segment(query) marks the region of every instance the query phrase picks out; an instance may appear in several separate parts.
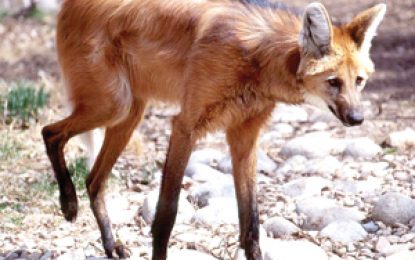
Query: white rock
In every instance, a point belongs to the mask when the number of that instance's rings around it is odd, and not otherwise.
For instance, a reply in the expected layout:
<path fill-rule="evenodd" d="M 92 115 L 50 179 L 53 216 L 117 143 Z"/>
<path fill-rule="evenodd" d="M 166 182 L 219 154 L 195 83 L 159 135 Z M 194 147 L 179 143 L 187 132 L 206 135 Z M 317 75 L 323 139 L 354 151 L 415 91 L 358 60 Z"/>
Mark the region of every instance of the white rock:
<path fill-rule="evenodd" d="M 54 239 L 52 243 L 61 249 L 68 248 L 72 248 L 75 244 L 74 238 L 67 236 L 68 237 L 63 237 L 58 239 Z"/>
<path fill-rule="evenodd" d="M 137 210 L 138 207 L 131 207 L 130 203 L 127 198 L 129 196 L 123 196 L 119 194 L 108 194 L 105 199 L 106 201 L 106 206 L 108 213 L 110 219 L 113 224 L 117 224 L 128 223 L 132 222 L 136 214 Z"/>
<path fill-rule="evenodd" d="M 239 247 L 235 253 L 235 257 L 234 255 L 233 260 L 246 260 L 245 251 L 244 249 L 240 248 Z"/>
<path fill-rule="evenodd" d="M 272 217 L 274 218 L 267 219 L 264 223 L 264 227 L 266 231 L 267 234 L 270 235 L 275 238 L 293 234 L 294 233 L 299 232 L 300 230 L 296 225 L 286 219 L 282 217 Z"/>
<path fill-rule="evenodd" d="M 167 259 L 170 260 L 216 260 L 218 259 L 214 257 L 205 253 L 199 252 L 194 250 L 184 249 L 182 250 L 172 250 L 169 254 Z"/>
<path fill-rule="evenodd" d="M 340 221 L 335 221 L 329 224 L 320 232 L 320 236 L 330 238 L 331 240 L 345 244 L 351 243 L 364 240 L 367 236 L 367 232 L 363 228 L 362 226 L 354 221 L 348 220 L 338 220 Z"/>
<path fill-rule="evenodd" d="M 200 163 L 208 165 L 219 162 L 221 160 L 222 160 L 225 155 L 225 154 L 220 151 L 214 149 L 208 148 L 204 149 L 202 149 L 194 151 L 193 151 L 189 160 L 189 165 L 193 163 Z"/>
<path fill-rule="evenodd" d="M 218 226 L 222 224 L 239 224 L 238 215 L 237 203 L 235 198 L 213 198 L 209 200 L 209 205 L 201 209 L 197 210 L 192 219 L 192 223 L 198 224 L 214 226 Z"/>
<path fill-rule="evenodd" d="M 386 171 L 389 166 L 389 163 L 387 162 L 362 162 L 359 168 L 361 173 L 369 175 L 369 174 L 373 174 L 377 176 L 382 176 L 385 174 L 381 174 L 381 173 Z"/>
<path fill-rule="evenodd" d="M 318 122 L 322 122 L 329 123 L 338 122 L 338 119 L 331 113 L 327 113 L 329 112 L 322 111 L 313 107 L 309 107 L 311 108 L 311 112 L 309 114 L 309 121 L 314 123 Z"/>
<path fill-rule="evenodd" d="M 308 114 L 306 110 L 302 107 L 283 104 L 278 104 L 276 109 L 273 111 L 272 116 L 272 120 L 275 122 L 306 122 L 308 119 Z"/>
<path fill-rule="evenodd" d="M 287 123 L 276 123 L 278 124 L 273 124 L 271 129 L 278 132 L 279 133 L 284 137 L 292 135 L 294 131 L 294 127 Z"/>
<path fill-rule="evenodd" d="M 333 200 L 320 197 L 315 197 L 311 198 L 307 198 L 297 202 L 296 212 L 305 216 L 305 219 L 303 224 L 303 228 L 307 230 L 317 230 L 317 231 L 322 229 L 334 221 L 343 220 L 350 220 L 358 222 L 364 219 L 365 215 L 361 212 L 354 208 L 347 208 L 338 206 L 336 202 Z"/>
<path fill-rule="evenodd" d="M 335 185 L 335 190 L 338 190 L 352 194 L 356 194 L 369 195 L 373 194 L 377 191 L 381 189 L 381 186 L 383 182 L 382 180 L 377 178 L 371 177 L 368 178 L 368 179 L 364 181 L 348 180 L 341 180 L 336 182 Z"/>
<path fill-rule="evenodd" d="M 410 128 L 406 128 L 405 130 L 397 132 L 390 133 L 388 138 L 387 141 L 388 144 L 394 147 L 404 148 L 409 147 L 414 147 L 415 145 L 415 130 L 414 130 Z"/>
<path fill-rule="evenodd" d="M 257 172 L 270 173 L 271 173 L 277 168 L 277 164 L 271 159 L 268 156 L 265 152 L 259 149 L 257 153 Z M 232 173 L 232 164 L 231 157 L 229 156 L 224 157 L 219 163 L 218 167 L 220 171 L 228 173 Z"/>
<path fill-rule="evenodd" d="M 297 155 L 302 155 L 308 158 L 319 158 L 324 157 L 330 155 L 333 150 L 339 149 L 335 146 L 339 143 L 334 139 L 332 138 L 328 132 L 314 132 L 293 139 L 287 142 L 282 148 L 280 154 L 285 157 L 291 157 Z"/>
<path fill-rule="evenodd" d="M 60 5 L 58 0 L 38 0 L 36 1 L 37 5 L 36 7 L 40 10 L 45 13 L 49 13 L 56 12 L 59 10 Z"/>
<path fill-rule="evenodd" d="M 351 156 L 357 158 L 372 158 L 381 153 L 382 152 L 382 148 L 372 140 L 370 138 L 364 137 L 363 138 L 359 138 L 351 140 L 344 151 L 345 155 Z"/>
<path fill-rule="evenodd" d="M 415 251 L 405 250 L 402 251 L 397 253 L 396 253 L 387 257 L 386 256 L 386 260 L 414 260 L 415 258 Z"/>
<path fill-rule="evenodd" d="M 65 253 L 55 259 L 60 260 L 68 260 L 81 259 L 85 259 L 85 255 L 83 250 L 81 249 L 79 249 L 74 251 Z"/>
<path fill-rule="evenodd" d="M 328 129 L 329 127 L 329 125 L 327 123 L 323 122 L 317 122 L 313 124 L 310 128 L 311 130 L 318 131 L 324 131 Z"/>
<path fill-rule="evenodd" d="M 266 132 L 260 136 L 260 144 L 266 146 L 270 144 L 274 144 L 276 140 L 279 140 L 283 138 L 283 136 L 280 132 L 276 131 L 268 131 L 270 132 Z"/>
<path fill-rule="evenodd" d="M 213 181 L 216 180 L 226 178 L 224 174 L 221 172 L 213 168 L 208 165 L 197 162 L 195 163 L 191 162 L 193 163 L 188 164 L 188 165 L 185 170 L 185 176 L 187 176 L 191 178 L 196 181 L 203 182 Z"/>
<path fill-rule="evenodd" d="M 410 220 L 415 218 L 415 201 L 405 196 L 398 193 L 393 192 L 389 192 L 382 196 L 375 204 L 372 213 L 373 218 L 382 222 L 388 225 L 393 225 L 398 223 L 405 224 L 409 223 Z"/>
<path fill-rule="evenodd" d="M 211 198 L 226 197 L 235 198 L 235 193 L 234 182 L 232 177 L 228 175 L 227 178 L 222 178 L 215 180 L 210 181 L 203 184 L 192 187 L 190 191 L 189 190 L 189 195 L 192 201 L 196 202 L 200 207 L 206 206 Z"/>
<path fill-rule="evenodd" d="M 342 163 L 336 158 L 332 156 L 328 156 L 322 159 L 313 159 L 307 162 L 305 168 L 305 173 L 316 175 L 319 174 L 330 175 L 328 176 L 333 175 L 342 168 Z"/>
<path fill-rule="evenodd" d="M 259 149 L 257 155 L 257 172 L 266 173 L 271 173 L 275 171 L 277 167 L 277 165 L 263 150 Z"/>
<path fill-rule="evenodd" d="M 160 191 L 156 190 L 149 193 L 144 200 L 143 206 L 141 210 L 141 214 L 144 220 L 149 224 L 154 220 L 155 213 L 158 200 L 159 196 L 159 192 Z M 190 221 L 195 211 L 193 207 L 186 198 L 186 193 L 183 191 L 181 191 L 179 201 L 177 218 L 176 223 L 186 223 Z"/>
<path fill-rule="evenodd" d="M 297 179 L 296 179 L 287 183 L 282 186 L 282 191 L 285 195 L 296 198 L 301 197 L 309 197 L 317 195 L 321 195 L 321 190 L 328 187 L 331 187 L 331 183 L 329 180 L 319 177 L 302 177 Z"/>
<path fill-rule="evenodd" d="M 328 257 L 325 251 L 321 248 L 313 243 L 304 240 L 294 241 L 284 241 L 280 240 L 268 239 L 265 247 L 264 245 L 262 249 L 264 257 L 264 260 L 305 260 L 303 259 L 312 260 L 327 260 Z"/>
<path fill-rule="evenodd" d="M 373 221 L 369 221 L 369 222 L 362 225 L 365 230 L 369 233 L 374 233 L 378 231 L 379 230 L 379 226 L 375 223 Z"/>
<path fill-rule="evenodd" d="M 300 155 L 296 155 L 288 159 L 277 169 L 276 173 L 278 174 L 285 175 L 293 173 L 302 172 L 304 172 L 307 159 L 305 156 Z"/>

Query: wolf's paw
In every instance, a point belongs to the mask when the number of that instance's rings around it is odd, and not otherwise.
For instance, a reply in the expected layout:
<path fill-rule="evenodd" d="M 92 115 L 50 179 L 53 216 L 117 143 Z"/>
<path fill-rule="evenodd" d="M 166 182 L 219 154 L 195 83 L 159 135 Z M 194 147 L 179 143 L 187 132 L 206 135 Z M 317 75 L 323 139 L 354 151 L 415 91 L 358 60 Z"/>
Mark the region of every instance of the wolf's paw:
<path fill-rule="evenodd" d="M 113 248 L 106 248 L 105 251 L 108 258 L 113 258 L 115 252 L 115 255 L 119 257 L 121 259 L 125 259 L 130 257 L 131 253 L 128 249 L 128 248 L 123 245 L 120 241 L 118 241 L 111 247 Z"/>
<path fill-rule="evenodd" d="M 61 193 L 60 197 L 60 201 L 61 209 L 65 219 L 68 221 L 73 222 L 76 220 L 78 208 L 78 203 L 75 190 L 73 189 L 72 191 L 68 192 L 66 192 L 66 194 Z"/>

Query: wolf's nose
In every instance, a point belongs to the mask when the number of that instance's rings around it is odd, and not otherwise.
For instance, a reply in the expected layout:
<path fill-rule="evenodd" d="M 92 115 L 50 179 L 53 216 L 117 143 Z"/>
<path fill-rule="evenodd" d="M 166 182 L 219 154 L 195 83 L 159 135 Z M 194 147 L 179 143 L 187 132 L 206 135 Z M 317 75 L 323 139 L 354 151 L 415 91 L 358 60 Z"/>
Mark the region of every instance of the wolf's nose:
<path fill-rule="evenodd" d="M 349 124 L 354 126 L 362 124 L 363 120 L 364 122 L 364 117 L 363 112 L 359 109 L 350 109 L 347 114 L 346 117 L 347 121 Z"/>

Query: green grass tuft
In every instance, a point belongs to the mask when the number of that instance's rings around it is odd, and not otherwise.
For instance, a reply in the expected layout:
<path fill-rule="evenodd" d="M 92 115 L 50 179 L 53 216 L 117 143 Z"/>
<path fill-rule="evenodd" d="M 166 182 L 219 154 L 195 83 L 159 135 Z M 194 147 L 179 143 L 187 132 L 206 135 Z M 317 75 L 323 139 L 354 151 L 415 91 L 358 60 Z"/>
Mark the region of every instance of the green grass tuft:
<path fill-rule="evenodd" d="M 4 202 L 2 203 L 0 203 L 0 213 L 4 212 L 7 208 L 8 206 L 8 204 Z"/>
<path fill-rule="evenodd" d="M 0 135 L 0 161 L 4 161 L 18 157 L 22 149 L 22 145 L 15 140 L 14 140 L 7 134 L 3 135 Z"/>
<path fill-rule="evenodd" d="M 1 9 L 0 10 L 0 24 L 8 15 L 8 14 L 7 10 Z"/>
<path fill-rule="evenodd" d="M 71 176 L 71 178 L 77 190 L 82 192 L 83 193 L 85 192 L 86 186 L 85 182 L 86 178 L 89 173 L 89 170 L 87 164 L 87 159 L 84 157 L 79 157 L 81 158 L 77 158 L 69 165 L 68 169 Z"/>
<path fill-rule="evenodd" d="M 28 17 L 41 21 L 46 17 L 46 13 L 43 12 L 43 11 L 36 7 L 32 8 L 28 14 Z"/>
<path fill-rule="evenodd" d="M 39 179 L 31 185 L 31 189 L 32 193 L 30 197 L 32 197 L 39 196 L 43 198 L 49 198 L 54 195 L 54 194 L 58 189 L 57 183 L 56 183 L 50 178 L 45 176 L 45 177 Z M 27 201 L 26 199 L 30 200 L 30 198 L 23 198 L 23 201 Z"/>
<path fill-rule="evenodd" d="M 26 126 L 31 118 L 37 119 L 38 117 L 39 110 L 44 107 L 47 103 L 49 98 L 49 94 L 45 92 L 43 88 L 37 88 L 33 83 L 25 81 L 20 81 L 13 84 L 5 97 L 1 97 L 1 105 L 0 110 L 6 119 L 6 123 L 9 123 L 13 121 L 18 121 L 24 126 Z"/>
<path fill-rule="evenodd" d="M 385 155 L 389 155 L 396 154 L 398 152 L 398 148 L 394 147 L 390 147 L 386 148 L 383 150 L 384 154 Z"/>
<path fill-rule="evenodd" d="M 15 216 L 11 216 L 10 219 L 11 223 L 12 223 L 17 226 L 21 226 L 23 224 L 24 216 L 20 215 L 13 215 Z"/>

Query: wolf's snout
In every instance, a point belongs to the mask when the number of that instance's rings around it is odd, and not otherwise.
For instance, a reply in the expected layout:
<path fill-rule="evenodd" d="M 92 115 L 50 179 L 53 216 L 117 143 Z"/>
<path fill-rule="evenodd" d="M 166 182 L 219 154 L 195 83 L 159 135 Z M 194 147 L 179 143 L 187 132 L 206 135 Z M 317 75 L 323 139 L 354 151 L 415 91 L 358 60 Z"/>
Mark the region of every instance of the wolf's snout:
<path fill-rule="evenodd" d="M 349 109 L 347 112 L 346 116 L 346 120 L 349 125 L 353 126 L 360 125 L 363 123 L 364 119 L 364 115 L 362 110 L 360 109 Z"/>

